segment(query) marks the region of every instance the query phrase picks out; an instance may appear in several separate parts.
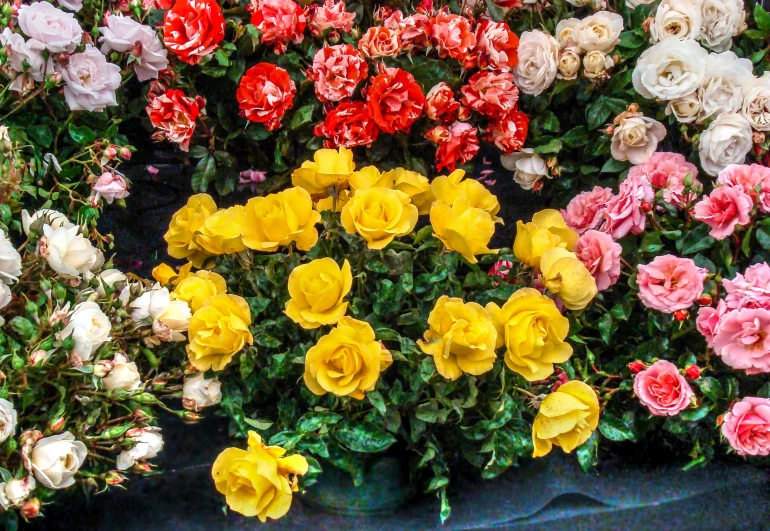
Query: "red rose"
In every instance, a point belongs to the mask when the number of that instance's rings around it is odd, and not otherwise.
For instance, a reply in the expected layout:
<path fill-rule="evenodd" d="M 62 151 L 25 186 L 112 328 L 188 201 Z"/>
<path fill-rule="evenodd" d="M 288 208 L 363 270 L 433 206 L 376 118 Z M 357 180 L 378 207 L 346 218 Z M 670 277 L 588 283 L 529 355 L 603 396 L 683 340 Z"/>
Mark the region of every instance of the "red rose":
<path fill-rule="evenodd" d="M 431 89 L 426 97 L 425 114 L 432 120 L 448 123 L 456 119 L 460 106 L 454 97 L 454 93 L 447 83 L 441 82 Z"/>
<path fill-rule="evenodd" d="M 484 20 L 478 26 L 476 30 L 476 46 L 475 51 L 478 58 L 478 63 L 481 68 L 489 67 L 496 70 L 511 71 L 518 63 L 517 51 L 519 43 L 519 39 L 510 29 L 507 23 Z"/>
<path fill-rule="evenodd" d="M 248 120 L 259 123 L 264 123 L 268 130 L 273 130 L 281 126 L 280 121 L 286 111 L 292 107 L 296 88 L 294 83 L 284 69 L 269 63 L 260 63 L 247 70 L 241 79 L 236 95 L 242 113 Z"/>
<path fill-rule="evenodd" d="M 315 55 L 312 67 L 312 76 L 314 81 L 316 96 L 322 101 L 339 101 L 352 97 L 358 83 L 366 78 L 368 74 L 368 66 L 364 59 L 360 57 L 355 48 L 347 43 L 334 46 L 329 46 L 319 49 Z"/>
<path fill-rule="evenodd" d="M 479 152 L 479 142 L 476 128 L 465 122 L 456 122 L 449 126 L 437 126 L 427 132 L 426 137 L 438 145 L 436 156 L 436 170 L 447 168 L 450 172 L 454 171 L 458 163 L 463 164 L 472 159 Z"/>
<path fill-rule="evenodd" d="M 335 149 L 339 147 L 352 148 L 358 146 L 371 146 L 379 134 L 379 129 L 370 116 L 364 102 L 344 102 L 328 113 L 323 123 L 316 126 L 314 132 L 315 136 L 322 136 L 326 138 L 326 147 Z"/>
<path fill-rule="evenodd" d="M 281 53 L 286 50 L 286 45 L 290 42 L 297 44 L 303 41 L 303 34 L 306 24 L 306 17 L 301 7 L 291 0 L 259 0 L 249 21 L 261 31 L 261 43 L 274 45 L 276 52 Z"/>
<path fill-rule="evenodd" d="M 462 103 L 474 110 L 492 118 L 504 116 L 516 109 L 516 104 L 519 98 L 519 91 L 514 82 L 513 75 L 509 72 L 496 73 L 488 71 L 479 71 L 468 80 L 468 84 L 461 89 L 462 95 Z"/>
<path fill-rule="evenodd" d="M 213 52 L 224 38 L 225 23 L 221 7 L 215 0 L 177 0 L 171 9 L 166 13 L 164 27 L 164 44 L 184 62 L 190 64 L 198 64 L 203 57 Z"/>
<path fill-rule="evenodd" d="M 458 60 L 465 61 L 477 42 L 474 34 L 471 30 L 470 20 L 462 16 L 441 11 L 431 20 L 430 33 L 434 45 L 438 48 L 440 57 L 443 58 L 448 56 Z"/>
<path fill-rule="evenodd" d="M 502 151 L 508 155 L 522 148 L 527 136 L 529 119 L 523 112 L 513 111 L 499 120 L 491 120 L 489 126 L 485 133 L 485 139 L 493 143 Z"/>
<path fill-rule="evenodd" d="M 369 114 L 382 131 L 390 134 L 407 129 L 420 117 L 425 103 L 425 98 L 421 89 L 411 74 L 401 69 L 395 68 L 384 68 L 382 73 L 372 79 L 366 95 Z"/>
<path fill-rule="evenodd" d="M 190 140 L 194 132 L 197 118 L 204 108 L 205 102 L 200 96 L 194 99 L 187 97 L 181 90 L 169 89 L 162 94 L 151 99 L 146 111 L 154 127 L 159 130 L 152 135 L 157 140 L 165 139 L 178 144 L 183 151 L 188 151 Z"/>

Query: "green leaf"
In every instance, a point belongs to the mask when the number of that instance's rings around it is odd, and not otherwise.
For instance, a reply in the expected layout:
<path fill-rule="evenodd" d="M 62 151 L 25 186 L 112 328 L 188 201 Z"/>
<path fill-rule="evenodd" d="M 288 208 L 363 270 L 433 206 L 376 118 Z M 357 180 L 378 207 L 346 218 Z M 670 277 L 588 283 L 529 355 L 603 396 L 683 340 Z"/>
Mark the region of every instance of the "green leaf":
<path fill-rule="evenodd" d="M 535 147 L 535 152 L 539 154 L 557 153 L 561 150 L 562 146 L 562 140 L 558 139 L 552 139 L 546 144 Z"/>
<path fill-rule="evenodd" d="M 605 344 L 610 344 L 612 334 L 616 325 L 613 328 L 613 318 L 611 313 L 606 313 L 598 320 L 598 329 L 601 337 Z"/>
<path fill-rule="evenodd" d="M 451 512 L 451 508 L 449 502 L 447 494 L 446 489 L 442 489 L 440 493 L 441 502 L 440 517 L 442 524 L 449 518 Z"/>
<path fill-rule="evenodd" d="M 764 384 L 756 394 L 757 397 L 770 398 L 770 382 Z"/>
<path fill-rule="evenodd" d="M 563 144 L 569 147 L 578 147 L 586 145 L 590 142 L 590 136 L 585 127 L 581 125 L 570 130 L 560 137 L 563 143 Z"/>
<path fill-rule="evenodd" d="M 770 235 L 768 227 L 760 227 L 756 232 L 757 241 L 764 250 L 770 250 Z"/>
<path fill-rule="evenodd" d="M 251 311 L 253 318 L 259 314 L 263 311 L 270 305 L 271 301 L 270 299 L 258 297 L 245 297 Z"/>
<path fill-rule="evenodd" d="M 297 129 L 307 123 L 311 122 L 314 109 L 314 104 L 310 104 L 301 107 L 293 114 L 291 120 L 289 124 L 289 129 L 293 130 Z"/>
<path fill-rule="evenodd" d="M 599 173 L 619 173 L 625 170 L 628 166 L 627 162 L 615 160 L 614 158 L 609 158 L 603 165 Z"/>
<path fill-rule="evenodd" d="M 588 440 L 577 449 L 577 458 L 580 465 L 584 472 L 588 472 L 592 468 L 598 465 L 598 459 L 597 455 L 599 438 L 597 433 L 595 431 Z"/>
<path fill-rule="evenodd" d="M 86 126 L 76 126 L 70 122 L 68 129 L 70 136 L 77 144 L 84 145 L 90 144 L 94 142 L 96 136 L 93 130 Z"/>
<path fill-rule="evenodd" d="M 46 148 L 50 147 L 53 140 L 53 136 L 49 127 L 44 124 L 39 124 L 28 127 L 26 130 L 27 134 L 37 143 Z"/>
<path fill-rule="evenodd" d="M 214 56 L 218 63 L 222 66 L 230 66 L 230 61 L 226 51 L 222 48 L 218 48 L 215 53 Z"/>
<path fill-rule="evenodd" d="M 706 417 L 711 409 L 711 405 L 704 405 L 693 409 L 691 408 L 681 412 L 678 417 L 686 421 L 695 421 L 700 420 Z"/>
<path fill-rule="evenodd" d="M 441 424 L 446 423 L 450 411 L 442 408 L 439 408 L 436 402 L 423 403 L 415 409 L 415 417 L 428 423 L 439 423 Z"/>
<path fill-rule="evenodd" d="M 719 401 L 723 392 L 722 387 L 719 381 L 712 377 L 702 377 L 695 382 L 703 394 L 713 402 Z"/>
<path fill-rule="evenodd" d="M 758 2 L 755 6 L 754 11 L 754 18 L 757 25 L 759 29 L 763 31 L 765 35 L 770 34 L 770 14 L 763 9 L 762 5 Z"/>
<path fill-rule="evenodd" d="M 261 431 L 269 429 L 274 423 L 272 421 L 256 419 L 244 418 L 244 422 L 249 425 Z"/>
<path fill-rule="evenodd" d="M 337 440 L 351 451 L 365 453 L 374 453 L 383 451 L 393 445 L 396 441 L 395 437 L 380 426 L 365 422 L 361 423 L 351 421 L 347 421 L 340 426 L 335 433 Z"/>
<path fill-rule="evenodd" d="M 296 430 L 299 433 L 303 434 L 317 431 L 322 427 L 326 425 L 332 425 L 336 424 L 342 420 L 341 416 L 335 413 L 328 411 L 320 411 L 316 412 L 310 412 L 305 414 L 297 421 Z"/>
<path fill-rule="evenodd" d="M 684 254 L 694 254 L 711 247 L 715 242 L 714 238 L 708 235 L 710 228 L 708 225 L 703 224 L 699 224 L 695 229 L 688 232 L 683 239 L 677 241 L 677 248 Z"/>
<path fill-rule="evenodd" d="M 641 244 L 641 250 L 646 253 L 655 253 L 662 249 L 665 246 L 662 242 L 658 233 L 647 233 L 643 238 Z"/>
<path fill-rule="evenodd" d="M 207 191 L 208 186 L 215 180 L 217 167 L 215 156 L 207 155 L 199 161 L 193 174 L 191 182 L 193 191 L 197 193 L 203 193 Z"/>
<path fill-rule="evenodd" d="M 22 316 L 15 317 L 8 323 L 13 330 L 21 337 L 23 341 L 30 341 L 37 333 L 37 328 L 34 323 Z"/>
<path fill-rule="evenodd" d="M 485 4 L 488 12 L 493 21 L 498 22 L 503 22 L 505 18 L 506 11 L 502 8 L 498 6 L 495 0 L 485 0 Z M 443 518 L 442 521 L 443 524 Z"/>
<path fill-rule="evenodd" d="M 599 430 L 604 437 L 608 439 L 616 442 L 635 439 L 635 435 L 633 431 L 623 420 L 606 413 L 601 418 L 599 424 Z"/>
<path fill-rule="evenodd" d="M 369 401 L 383 416 L 387 414 L 387 408 L 383 396 L 377 391 L 370 391 L 366 393 L 366 396 Z"/>

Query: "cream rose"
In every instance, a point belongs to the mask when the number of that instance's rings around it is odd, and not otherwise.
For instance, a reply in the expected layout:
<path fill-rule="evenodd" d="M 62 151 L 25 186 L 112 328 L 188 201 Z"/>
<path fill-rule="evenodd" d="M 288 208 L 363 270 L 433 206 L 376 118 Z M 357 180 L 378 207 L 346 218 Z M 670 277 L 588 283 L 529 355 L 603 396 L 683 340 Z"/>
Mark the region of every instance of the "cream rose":
<path fill-rule="evenodd" d="M 627 160 L 636 166 L 645 163 L 657 149 L 658 144 L 666 135 L 666 129 L 661 123 L 638 112 L 624 112 L 615 118 L 613 135 L 611 143 L 611 154 L 616 160 L 623 161 Z"/>
<path fill-rule="evenodd" d="M 9 287 L 4 283 L 0 282 L 0 309 L 2 309 L 9 304 L 12 299 L 12 294 Z M 4 319 L 0 315 L 0 325 L 3 325 L 5 323 Z"/>
<path fill-rule="evenodd" d="M 32 39 L 42 43 L 50 53 L 72 53 L 81 42 L 83 31 L 72 13 L 66 13 L 46 2 L 41 1 L 20 6 L 18 13 L 18 23 L 23 33 Z"/>
<path fill-rule="evenodd" d="M 68 317 L 67 326 L 56 335 L 59 341 L 72 337 L 74 344 L 73 353 L 78 355 L 82 361 L 89 361 L 95 352 L 106 342 L 110 340 L 111 326 L 110 320 L 102 311 L 96 302 L 86 301 L 76 305 L 73 311 Z"/>
<path fill-rule="evenodd" d="M 121 71 L 119 66 L 108 62 L 104 55 L 96 48 L 89 44 L 85 48 L 84 52 L 71 55 L 68 63 L 60 69 L 64 83 L 63 91 L 66 101 L 71 111 L 83 110 L 100 112 L 109 106 L 117 106 L 117 101 L 115 92 L 121 85 Z"/>
<path fill-rule="evenodd" d="M 85 461 L 87 456 L 86 446 L 78 440 L 68 431 L 61 434 L 43 438 L 38 441 L 30 453 L 30 461 L 33 473 L 38 482 L 51 489 L 61 489 L 69 487 L 75 483 L 74 476 Z"/>
<path fill-rule="evenodd" d="M 672 100 L 668 102 L 665 111 L 667 116 L 673 114 L 680 123 L 690 123 L 695 121 L 700 111 L 700 102 L 697 91 L 682 97 Z"/>
<path fill-rule="evenodd" d="M 743 99 L 742 87 L 753 79 L 752 70 L 753 66 L 750 60 L 738 58 L 734 52 L 729 51 L 717 54 L 710 54 L 708 58 L 706 74 L 702 85 L 698 91 L 698 96 L 700 104 L 700 111 L 696 122 L 703 123 L 709 118 L 720 114 L 737 112 L 741 110 Z"/>
<path fill-rule="evenodd" d="M 608 76 L 607 72 L 614 66 L 614 62 L 612 58 L 604 52 L 596 50 L 590 51 L 584 56 L 583 60 L 584 74 L 587 79 L 598 79 Z"/>
<path fill-rule="evenodd" d="M 97 291 L 98 297 L 105 297 L 106 295 L 105 286 L 109 288 L 114 288 L 117 283 L 125 283 L 127 280 L 127 276 L 117 269 L 108 269 L 101 272 L 97 277 L 99 284 Z"/>
<path fill-rule="evenodd" d="M 699 150 L 701 165 L 706 173 L 712 176 L 718 175 L 723 169 L 732 164 L 744 164 L 746 156 L 753 146 L 751 125 L 743 116 L 737 113 L 724 113 L 717 116 L 716 118 L 702 134 L 700 139 Z"/>
<path fill-rule="evenodd" d="M 42 227 L 46 224 L 55 230 L 61 227 L 68 228 L 75 227 L 63 213 L 50 209 L 40 209 L 30 215 L 27 210 L 22 210 L 21 216 L 22 218 L 22 227 L 26 235 L 29 235 L 30 231 L 35 224 L 41 219 L 43 220 L 37 228 L 38 232 L 42 233 Z"/>
<path fill-rule="evenodd" d="M 662 0 L 657 8 L 654 19 L 650 26 L 651 43 L 655 43 L 670 38 L 681 40 L 697 39 L 700 33 L 702 21 L 699 0 Z"/>
<path fill-rule="evenodd" d="M 17 413 L 12 403 L 5 399 L 0 399 L 0 443 L 4 442 L 9 438 L 14 436 L 17 424 Z"/>
<path fill-rule="evenodd" d="M 0 504 L 6 510 L 12 507 L 20 507 L 30 494 L 36 488 L 36 483 L 33 476 L 29 475 L 22 478 L 15 478 L 10 480 L 6 483 L 0 483 Z"/>
<path fill-rule="evenodd" d="M 135 362 L 129 362 L 125 355 L 119 353 L 114 356 L 112 368 L 106 376 L 101 378 L 106 390 L 111 391 L 117 389 L 121 389 L 131 392 L 137 390 L 141 383 L 141 377 L 139 373 Z"/>
<path fill-rule="evenodd" d="M 217 378 L 206 379 L 203 373 L 200 373 L 184 382 L 182 403 L 184 408 L 193 411 L 199 411 L 206 407 L 218 404 L 221 400 L 222 396 L 221 389 L 221 384 Z"/>
<path fill-rule="evenodd" d="M 157 456 L 159 452 L 163 449 L 164 443 L 158 428 L 141 428 L 127 431 L 128 440 L 134 444 L 131 449 L 122 451 L 118 456 L 116 466 L 118 470 L 125 470 L 131 467 L 138 461 L 152 458 Z"/>
<path fill-rule="evenodd" d="M 580 20 L 574 17 L 568 19 L 560 20 L 557 25 L 555 31 L 555 37 L 562 49 L 578 46 L 574 33 L 575 28 L 581 24 Z"/>
<path fill-rule="evenodd" d="M 129 306 L 132 308 L 131 319 L 138 323 L 149 320 L 155 335 L 162 341 L 173 341 L 178 342 L 186 339 L 183 333 L 188 329 L 192 315 L 191 310 L 187 302 L 180 300 L 171 300 L 169 289 L 157 286 L 153 289 L 147 291 L 140 296 Z"/>
<path fill-rule="evenodd" d="M 519 63 L 514 70 L 515 83 L 523 93 L 537 96 L 550 87 L 556 77 L 559 59 L 559 42 L 549 34 L 536 30 L 523 32 L 520 38 L 518 50 Z"/>
<path fill-rule="evenodd" d="M 596 51 L 609 52 L 620 42 L 619 38 L 624 26 L 623 19 L 621 15 L 607 11 L 600 11 L 582 19 L 578 25 L 574 29 L 574 38 L 581 49 L 587 51 Z"/>
<path fill-rule="evenodd" d="M 21 257 L 13 245 L 4 231 L 0 228 L 0 282 L 9 285 L 15 283 L 22 272 L 22 268 Z"/>
<path fill-rule="evenodd" d="M 647 5 L 652 3 L 656 0 L 626 0 L 625 5 L 631 10 L 633 10 L 640 5 Z"/>
<path fill-rule="evenodd" d="M 697 42 L 689 40 L 666 39 L 656 44 L 641 54 L 633 73 L 633 85 L 637 92 L 648 99 L 659 98 L 667 101 L 676 99 L 696 91 L 700 86 L 705 76 L 708 58 L 708 53 Z"/>
<path fill-rule="evenodd" d="M 521 150 L 508 155 L 503 155 L 500 160 L 502 165 L 507 169 L 514 172 L 514 181 L 518 184 L 525 190 L 530 190 L 543 178 L 552 178 L 544 160 L 530 148 L 525 148 Z"/>
<path fill-rule="evenodd" d="M 580 50 L 576 47 L 564 48 L 560 53 L 557 76 L 558 79 L 572 80 L 576 78 L 581 65 Z"/>
<path fill-rule="evenodd" d="M 133 63 L 137 78 L 141 82 L 151 79 L 157 79 L 158 73 L 168 67 L 167 52 L 157 35 L 156 31 L 149 26 L 141 24 L 130 17 L 125 17 L 121 15 L 108 15 L 105 19 L 106 26 L 100 28 L 101 53 L 107 54 L 112 50 L 124 53 L 130 52 L 135 59 Z"/>
<path fill-rule="evenodd" d="M 43 235 L 38 244 L 38 254 L 47 260 L 50 267 L 55 271 L 65 277 L 74 278 L 81 276 L 98 266 L 103 257 L 93 246 L 90 240 L 79 234 L 79 227 L 74 226 L 69 228 L 62 226 L 55 229 L 48 225 L 43 225 Z"/>
<path fill-rule="evenodd" d="M 755 130 L 766 132 L 770 130 L 770 72 L 766 72 L 761 78 L 753 78 L 743 86 L 743 100 L 741 108 L 741 113 Z"/>
<path fill-rule="evenodd" d="M 702 0 L 701 7 L 702 24 L 700 34 L 700 40 L 716 52 L 721 52 L 729 49 L 732 44 L 732 38 L 740 33 L 745 23 L 746 14 L 743 0 Z"/>

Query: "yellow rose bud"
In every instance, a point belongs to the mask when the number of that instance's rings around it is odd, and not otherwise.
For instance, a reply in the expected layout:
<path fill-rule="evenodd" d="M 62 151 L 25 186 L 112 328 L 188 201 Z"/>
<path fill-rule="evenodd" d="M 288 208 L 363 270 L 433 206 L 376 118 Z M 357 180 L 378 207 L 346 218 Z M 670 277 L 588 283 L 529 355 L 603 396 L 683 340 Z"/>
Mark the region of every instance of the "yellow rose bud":
<path fill-rule="evenodd" d="M 464 373 L 479 375 L 492 369 L 496 359 L 497 330 L 483 307 L 475 302 L 465 303 L 461 298 L 451 298 L 445 295 L 439 298 L 429 316 L 428 323 L 431 328 L 424 333 L 424 341 L 419 340 L 418 344 L 424 353 L 433 356 L 437 371 L 444 377 L 454 381 Z"/>
<path fill-rule="evenodd" d="M 350 317 L 343 317 L 335 328 L 316 343 L 306 354 L 304 380 L 309 390 L 317 395 L 323 395 L 329 392 L 339 396 L 350 396 L 357 399 L 363 399 L 365 392 L 374 390 L 380 374 L 392 364 L 392 355 L 375 338 L 375 333 L 367 322 L 356 320 Z"/>
<path fill-rule="evenodd" d="M 216 212 L 217 208 L 213 199 L 208 194 L 198 194 L 190 197 L 186 205 L 174 214 L 164 238 L 168 245 L 168 254 L 173 258 L 189 260 L 196 267 L 201 267 L 206 259 L 211 255 L 196 242 L 196 234 L 203 226 L 205 220 Z"/>
<path fill-rule="evenodd" d="M 214 255 L 233 254 L 246 250 L 241 237 L 243 229 L 243 215 L 244 207 L 237 205 L 232 207 L 218 211 L 207 218 L 196 236 L 196 243 L 208 252 Z"/>
<path fill-rule="evenodd" d="M 470 263 L 474 264 L 478 262 L 475 255 L 493 253 L 497 252 L 488 248 L 489 243 L 494 234 L 495 224 L 490 214 L 484 210 L 477 208 L 469 207 L 466 198 L 459 198 L 451 206 L 440 200 L 433 203 L 430 212 L 430 219 L 435 236 L 441 240 L 447 249 L 458 252 Z"/>
<path fill-rule="evenodd" d="M 503 223 L 502 219 L 496 216 L 501 208 L 498 199 L 481 183 L 473 179 L 464 180 L 465 170 L 456 170 L 448 176 L 440 176 L 434 179 L 430 186 L 434 199 L 443 201 L 446 205 L 452 205 L 460 198 L 466 199 L 470 207 L 485 210 L 496 222 Z"/>
<path fill-rule="evenodd" d="M 341 216 L 341 223 L 348 234 L 358 233 L 366 241 L 369 249 L 382 249 L 392 242 L 395 237 L 409 234 L 414 228 L 418 219 L 418 210 L 410 201 L 408 195 L 400 191 L 383 188 L 370 188 L 357 191 L 343 209 Z"/>
<path fill-rule="evenodd" d="M 560 446 L 566 453 L 570 453 L 576 448 L 586 442 L 598 425 L 600 408 L 596 393 L 590 386 L 582 382 L 574 380 L 561 385 L 557 390 L 546 397 L 543 401 L 533 424 L 532 433 L 534 448 L 533 457 L 541 457 L 547 455 L 554 445 Z"/>
<path fill-rule="evenodd" d="M 425 215 L 429 213 L 432 204 L 434 200 L 431 185 L 428 178 L 419 173 L 401 168 L 396 169 L 385 173 L 382 176 L 392 182 L 392 188 L 403 192 L 409 196 L 411 201 L 418 209 L 419 215 Z"/>
<path fill-rule="evenodd" d="M 218 371 L 223 370 L 230 362 L 235 354 L 248 344 L 253 344 L 253 338 L 249 330 L 251 322 L 251 314 L 248 304 L 242 297 L 228 294 L 219 294 L 207 299 L 204 305 L 193 314 L 189 327 L 189 342 L 186 348 L 190 363 L 199 371 L 205 371 L 211 369 Z"/>
<path fill-rule="evenodd" d="M 309 469 L 307 460 L 301 455 L 285 456 L 286 451 L 281 447 L 265 445 L 260 436 L 253 431 L 249 431 L 248 449 L 229 448 L 220 453 L 212 467 L 212 475 L 217 491 L 226 496 L 226 501 L 230 509 L 247 517 L 257 516 L 264 524 L 267 518 L 276 519 L 283 517 L 289 511 L 292 501 L 293 493 L 298 491 L 298 476 L 305 475 Z"/>
<path fill-rule="evenodd" d="M 351 174 L 349 180 L 350 187 L 353 191 L 364 190 L 371 188 L 393 188 L 393 180 L 386 174 L 382 174 L 376 166 L 367 166 Z"/>
<path fill-rule="evenodd" d="M 351 195 L 349 190 L 342 190 L 336 199 L 330 196 L 322 199 L 315 202 L 314 207 L 316 211 L 321 212 L 329 210 L 336 212 L 340 212 L 344 206 L 349 200 Z"/>
<path fill-rule="evenodd" d="M 542 282 L 549 291 L 559 296 L 565 307 L 571 310 L 580 310 L 586 307 L 596 295 L 598 291 L 595 280 L 583 263 L 577 258 L 575 254 L 562 248 L 554 248 L 545 252 L 542 256 L 540 264 Z"/>
<path fill-rule="evenodd" d="M 177 284 L 172 294 L 174 299 L 182 300 L 188 303 L 192 311 L 195 312 L 203 306 L 207 299 L 215 295 L 226 292 L 227 288 L 225 279 L 219 274 L 205 270 L 201 270 L 185 278 Z"/>
<path fill-rule="evenodd" d="M 295 170 L 292 175 L 292 185 L 304 188 L 314 197 L 322 198 L 333 194 L 332 188 L 339 190 L 347 188 L 349 178 L 355 169 L 352 151 L 340 146 L 339 150 L 329 149 L 321 149 L 315 152 L 313 161 L 305 161 L 301 167 Z"/>
<path fill-rule="evenodd" d="M 164 263 L 157 266 L 152 270 L 152 275 L 155 280 L 164 286 L 170 283 L 176 285 L 189 275 L 193 265 L 193 264 L 189 262 L 181 267 L 180 268 L 178 273 L 170 266 Z"/>
<path fill-rule="evenodd" d="M 505 363 L 509 368 L 529 381 L 544 380 L 554 372 L 554 363 L 562 363 L 568 360 L 572 354 L 572 347 L 564 341 L 569 332 L 569 320 L 561 314 L 553 301 L 534 288 L 522 288 L 514 293 L 501 308 L 494 303 L 487 304 L 486 309 L 498 330 L 497 347 L 506 346 Z"/>
<path fill-rule="evenodd" d="M 315 226 L 321 219 L 320 214 L 313 209 L 313 203 L 309 193 L 304 188 L 294 187 L 263 197 L 256 197 L 249 200 L 244 208 L 242 239 L 244 244 L 251 249 L 264 252 L 274 252 L 280 247 L 295 242 L 298 250 L 309 251 L 318 241 L 318 232 Z"/>
<path fill-rule="evenodd" d="M 576 232 L 568 228 L 560 212 L 553 209 L 546 209 L 535 214 L 531 222 L 525 224 L 521 221 L 517 221 L 517 231 L 513 248 L 514 254 L 520 261 L 529 265 L 534 268 L 539 267 L 542 254 L 549 249 L 559 247 L 572 251 L 579 236 Z"/>
<path fill-rule="evenodd" d="M 346 259 L 342 268 L 331 258 L 326 257 L 297 267 L 290 274 L 288 282 L 288 289 L 291 299 L 285 303 L 285 313 L 295 322 L 306 329 L 314 329 L 324 325 L 336 324 L 345 315 L 348 303 L 343 301 L 344 297 L 349 293 L 352 286 L 352 276 L 350 264 Z"/>

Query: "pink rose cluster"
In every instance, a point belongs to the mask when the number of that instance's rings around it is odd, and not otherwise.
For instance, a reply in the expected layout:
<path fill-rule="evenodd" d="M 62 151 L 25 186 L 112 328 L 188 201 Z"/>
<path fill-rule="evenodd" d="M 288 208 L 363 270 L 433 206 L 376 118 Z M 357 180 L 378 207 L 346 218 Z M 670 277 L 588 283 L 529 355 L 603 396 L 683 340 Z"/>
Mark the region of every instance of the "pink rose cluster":
<path fill-rule="evenodd" d="M 662 197 L 665 202 L 678 209 L 683 209 L 697 199 L 697 192 L 702 190 L 702 185 L 697 179 L 697 168 L 686 160 L 682 154 L 667 152 L 658 152 L 653 154 L 647 162 L 633 167 L 628 175 L 635 175 L 640 174 L 645 175 L 654 189 L 662 191 Z"/>

